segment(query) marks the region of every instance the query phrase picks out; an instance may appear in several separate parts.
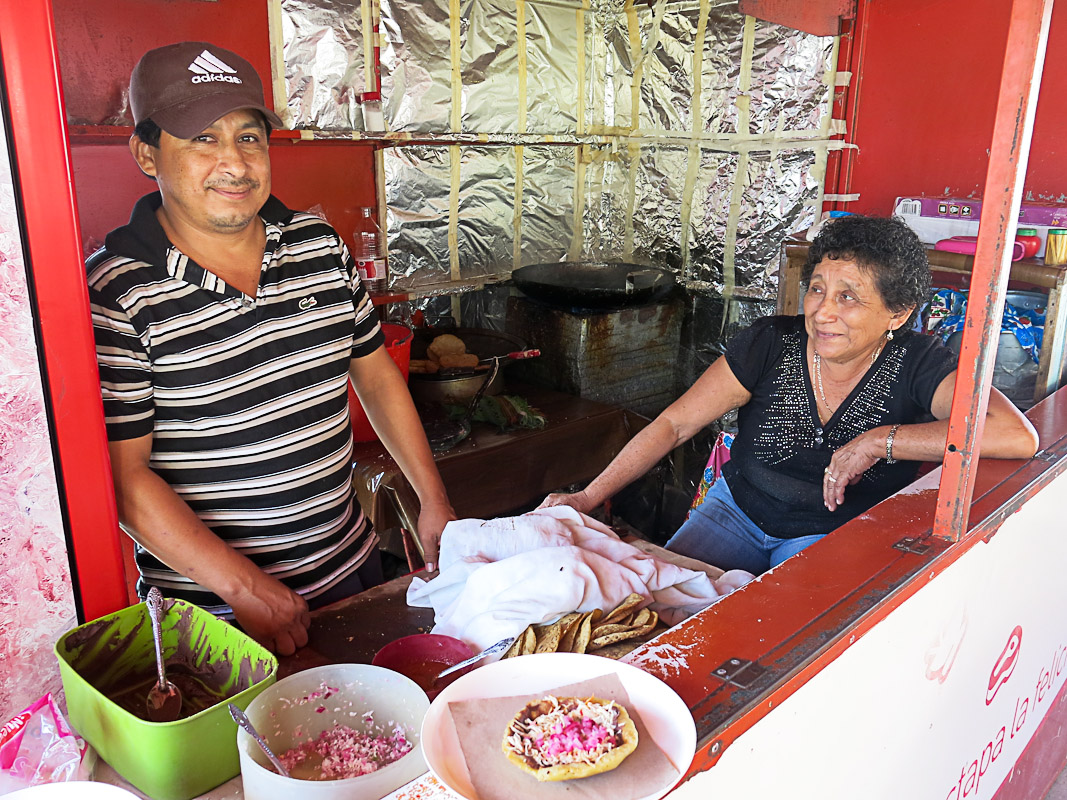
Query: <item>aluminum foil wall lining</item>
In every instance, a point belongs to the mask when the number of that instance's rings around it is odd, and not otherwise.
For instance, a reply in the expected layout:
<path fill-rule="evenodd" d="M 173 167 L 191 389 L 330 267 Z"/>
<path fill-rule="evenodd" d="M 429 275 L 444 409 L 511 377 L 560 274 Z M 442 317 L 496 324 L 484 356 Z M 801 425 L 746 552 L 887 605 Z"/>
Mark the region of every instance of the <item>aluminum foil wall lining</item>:
<path fill-rule="evenodd" d="M 382 44 L 380 53 L 383 109 L 389 130 L 417 132 L 447 131 L 450 117 L 451 100 L 449 3 L 445 0 L 382 0 L 381 34 Z"/>
<path fill-rule="evenodd" d="M 670 267 L 690 287 L 772 297 L 782 236 L 814 222 L 828 148 L 834 41 L 744 17 L 733 2 L 658 2 L 634 6 L 620 0 L 528 0 L 524 4 L 525 49 L 519 47 L 518 5 L 512 0 L 460 0 L 458 19 L 450 20 L 448 0 L 381 0 L 381 65 L 384 114 L 388 131 L 431 140 L 431 144 L 398 144 L 385 152 L 389 243 L 394 285 L 405 289 L 504 276 L 515 265 L 579 257 L 642 260 Z M 327 68 L 315 65 L 316 47 L 286 47 L 286 75 L 336 75 L 351 74 L 353 88 L 362 77 L 362 58 L 358 0 L 281 0 L 296 31 L 322 31 L 297 37 L 305 43 L 347 41 L 353 50 Z M 328 128 L 326 112 L 342 93 L 317 87 L 303 96 L 314 100 L 305 116 Z M 460 84 L 454 94 L 450 36 L 458 35 Z M 450 147 L 456 135 L 485 141 Z M 634 115 L 634 72 L 640 76 Z M 329 10 L 338 18 L 327 36 Z M 290 54 L 309 63 L 289 66 Z M 516 186 L 520 213 L 516 228 Z"/>
<path fill-rule="evenodd" d="M 368 90 L 365 79 L 364 38 L 361 21 L 361 0 L 279 0 L 283 49 L 286 123 L 292 128 L 315 130 L 364 130 L 364 121 L 360 102 L 362 93 Z M 283 104 L 276 102 L 276 108 L 282 108 Z"/>
<path fill-rule="evenodd" d="M 573 225 L 574 147 L 548 145 L 540 147 L 482 147 L 414 146 L 391 148 L 384 153 L 391 281 L 394 287 L 408 289 L 455 280 L 507 277 L 514 265 L 516 163 L 521 154 L 523 188 L 521 204 L 520 249 L 522 263 L 559 260 L 565 256 Z M 459 158 L 454 224 L 451 201 L 452 159 Z M 457 274 L 453 273 L 448 229 L 455 224 Z"/>
<path fill-rule="evenodd" d="M 700 162 L 686 236 L 690 243 L 688 268 L 683 270 L 678 243 L 682 238 L 681 210 L 690 153 L 688 148 L 651 145 L 635 152 L 622 151 L 586 166 L 578 257 L 599 260 L 629 259 L 666 266 L 711 290 L 722 294 L 724 251 L 733 185 L 740 180 L 742 195 L 747 198 L 735 220 L 735 285 L 765 296 L 774 296 L 779 244 L 790 231 L 812 223 L 819 185 L 812 175 L 814 156 L 807 150 L 747 155 L 699 151 Z M 522 209 L 519 233 L 520 264 L 565 260 L 574 237 L 575 160 L 585 148 L 547 145 L 542 147 L 460 147 L 456 215 L 458 274 L 452 275 L 449 245 L 451 148 L 446 146 L 412 146 L 387 150 L 385 159 L 390 260 L 394 286 L 409 289 L 455 279 L 502 278 L 513 268 L 515 243 L 514 211 L 517 153 L 522 157 Z M 745 174 L 736 174 L 742 160 Z"/>

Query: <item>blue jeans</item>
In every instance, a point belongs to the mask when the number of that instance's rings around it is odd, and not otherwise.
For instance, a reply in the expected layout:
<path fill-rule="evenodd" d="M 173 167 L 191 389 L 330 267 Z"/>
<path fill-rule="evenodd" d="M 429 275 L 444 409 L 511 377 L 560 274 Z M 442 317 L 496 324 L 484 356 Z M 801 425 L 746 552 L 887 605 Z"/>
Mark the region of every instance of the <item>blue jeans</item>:
<path fill-rule="evenodd" d="M 725 570 L 743 569 L 758 575 L 781 562 L 822 538 L 825 533 L 794 538 L 779 538 L 767 535 L 737 506 L 724 478 L 720 478 L 710 487 L 703 503 L 693 510 L 688 519 L 665 545 L 667 549 Z"/>

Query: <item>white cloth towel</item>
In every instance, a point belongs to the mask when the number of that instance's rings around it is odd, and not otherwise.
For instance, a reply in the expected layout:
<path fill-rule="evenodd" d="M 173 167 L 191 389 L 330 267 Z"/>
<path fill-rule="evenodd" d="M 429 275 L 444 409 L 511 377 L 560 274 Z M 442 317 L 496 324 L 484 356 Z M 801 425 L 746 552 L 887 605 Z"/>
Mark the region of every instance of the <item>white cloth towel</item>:
<path fill-rule="evenodd" d="M 488 520 L 468 519 L 451 522 L 444 528 L 439 557 L 440 575 L 429 581 L 414 578 L 407 592 L 408 604 L 417 607 L 432 607 L 435 612 L 434 633 L 460 638 L 479 651 L 508 636 L 515 636 L 531 624 L 547 623 L 571 611 L 610 610 L 632 593 L 640 593 L 667 624 L 673 625 L 754 578 L 750 573 L 734 569 L 713 582 L 707 574 L 670 564 L 622 541 L 610 528 L 567 506 L 555 506 L 516 517 Z"/>

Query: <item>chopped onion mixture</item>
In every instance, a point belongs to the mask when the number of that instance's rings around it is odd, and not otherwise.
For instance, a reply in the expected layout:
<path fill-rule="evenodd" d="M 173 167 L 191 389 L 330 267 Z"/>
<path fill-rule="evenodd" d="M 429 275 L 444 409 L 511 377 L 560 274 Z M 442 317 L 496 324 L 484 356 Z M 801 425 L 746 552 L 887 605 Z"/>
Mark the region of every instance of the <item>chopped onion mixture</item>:
<path fill-rule="evenodd" d="M 326 780 L 344 779 L 368 774 L 399 759 L 411 751 L 413 746 L 399 728 L 390 736 L 375 736 L 361 733 L 339 723 L 332 728 L 322 732 L 317 739 L 302 744 L 283 753 L 279 759 L 289 771 L 310 757 L 321 757 L 321 779 Z"/>
<path fill-rule="evenodd" d="M 618 712 L 613 704 L 591 703 L 580 698 L 568 698 L 563 704 L 554 696 L 548 695 L 540 702 L 551 706 L 550 710 L 535 717 L 513 721 L 507 742 L 511 749 L 541 767 L 578 763 L 593 763 L 616 746 Z"/>

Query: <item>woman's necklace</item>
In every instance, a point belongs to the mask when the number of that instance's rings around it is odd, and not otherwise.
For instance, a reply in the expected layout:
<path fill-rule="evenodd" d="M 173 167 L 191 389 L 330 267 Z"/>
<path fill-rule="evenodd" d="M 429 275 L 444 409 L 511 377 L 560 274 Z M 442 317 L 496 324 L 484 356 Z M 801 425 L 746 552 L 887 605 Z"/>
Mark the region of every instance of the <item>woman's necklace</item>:
<path fill-rule="evenodd" d="M 821 400 L 828 413 L 832 416 L 835 410 L 829 405 L 824 392 L 821 374 L 821 356 L 816 350 L 813 355 L 814 370 L 818 392 Z M 873 366 L 882 351 L 884 342 L 876 349 L 871 358 L 870 364 Z"/>

